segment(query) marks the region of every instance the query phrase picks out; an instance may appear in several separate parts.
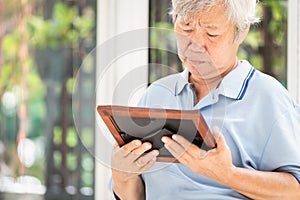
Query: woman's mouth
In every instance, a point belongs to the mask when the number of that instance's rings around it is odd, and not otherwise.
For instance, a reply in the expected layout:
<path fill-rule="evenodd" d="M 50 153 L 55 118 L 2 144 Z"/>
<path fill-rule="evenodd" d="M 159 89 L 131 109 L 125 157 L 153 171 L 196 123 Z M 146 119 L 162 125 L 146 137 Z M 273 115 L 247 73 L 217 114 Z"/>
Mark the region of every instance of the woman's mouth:
<path fill-rule="evenodd" d="M 187 62 L 191 65 L 195 67 L 201 65 L 205 63 L 205 61 L 193 60 L 191 60 L 187 59 Z"/>

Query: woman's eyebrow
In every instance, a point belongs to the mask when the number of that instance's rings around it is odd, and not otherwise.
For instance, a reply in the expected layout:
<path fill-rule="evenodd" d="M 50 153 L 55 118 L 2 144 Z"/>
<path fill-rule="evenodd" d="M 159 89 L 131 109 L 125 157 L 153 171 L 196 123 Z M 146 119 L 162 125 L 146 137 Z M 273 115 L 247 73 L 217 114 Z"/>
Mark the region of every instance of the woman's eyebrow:
<path fill-rule="evenodd" d="M 200 23 L 198 24 L 204 28 L 209 29 L 215 29 L 213 30 L 220 28 L 216 25 L 210 24 L 206 24 Z"/>

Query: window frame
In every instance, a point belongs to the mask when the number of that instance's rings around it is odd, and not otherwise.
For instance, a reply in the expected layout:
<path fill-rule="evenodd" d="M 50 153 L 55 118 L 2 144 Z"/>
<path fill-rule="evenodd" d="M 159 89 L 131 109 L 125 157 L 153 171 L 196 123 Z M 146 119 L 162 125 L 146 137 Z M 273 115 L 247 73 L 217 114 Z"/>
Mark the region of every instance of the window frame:
<path fill-rule="evenodd" d="M 287 79 L 287 87 L 292 97 L 299 103 L 300 103 L 300 2 L 297 0 L 289 0 L 288 3 L 288 58 Z"/>
<path fill-rule="evenodd" d="M 101 59 L 101 45 L 108 41 L 112 41 L 114 37 L 124 34 L 129 31 L 148 28 L 149 24 L 149 0 L 124 0 L 120 1 L 116 0 L 99 0 L 97 3 L 97 29 L 96 78 L 96 83 L 99 84 L 101 71 L 99 64 Z M 96 129 L 95 140 L 96 141 L 95 148 L 95 199 L 114 199 L 113 195 L 110 189 L 111 185 L 110 176 L 110 167 L 108 166 L 110 162 L 110 158 L 113 142 L 114 141 L 110 140 L 111 144 L 108 144 L 106 136 L 97 124 L 102 121 L 95 111 L 96 116 L 95 129 Z M 121 56 L 125 59 L 112 65 L 116 66 L 110 72 L 113 76 L 105 79 L 103 82 L 107 84 L 107 87 L 101 89 L 101 96 L 98 85 L 96 85 L 96 105 L 107 104 L 111 104 L 111 101 L 115 85 L 124 74 L 129 73 L 133 66 L 148 66 L 148 50 L 143 50 L 134 60 L 130 60 L 130 54 Z M 120 44 L 117 40 L 113 43 L 113 47 L 109 49 L 109 52 L 104 52 L 110 55 L 116 56 L 116 49 L 125 44 Z M 138 77 L 143 82 L 148 83 L 148 71 L 145 67 L 145 71 Z M 146 34 L 138 39 L 148 45 L 148 35 Z M 119 66 L 122 70 L 116 70 Z M 102 124 L 101 126 L 106 126 Z"/>

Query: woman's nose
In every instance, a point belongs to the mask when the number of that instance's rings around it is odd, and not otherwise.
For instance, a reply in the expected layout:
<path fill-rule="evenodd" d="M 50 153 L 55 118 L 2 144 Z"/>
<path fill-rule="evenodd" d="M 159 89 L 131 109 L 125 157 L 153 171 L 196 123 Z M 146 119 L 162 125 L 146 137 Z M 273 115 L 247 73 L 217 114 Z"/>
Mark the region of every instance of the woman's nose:
<path fill-rule="evenodd" d="M 204 34 L 205 34 L 203 30 L 197 29 L 195 29 L 193 33 L 189 36 L 190 41 L 189 46 L 190 50 L 197 52 L 203 53 L 204 51 L 205 53 L 205 38 Z"/>
<path fill-rule="evenodd" d="M 192 51 L 194 52 L 203 53 L 205 52 L 205 49 L 204 44 L 199 44 L 199 43 L 198 41 L 194 41 L 191 37 L 190 42 L 188 48 Z"/>

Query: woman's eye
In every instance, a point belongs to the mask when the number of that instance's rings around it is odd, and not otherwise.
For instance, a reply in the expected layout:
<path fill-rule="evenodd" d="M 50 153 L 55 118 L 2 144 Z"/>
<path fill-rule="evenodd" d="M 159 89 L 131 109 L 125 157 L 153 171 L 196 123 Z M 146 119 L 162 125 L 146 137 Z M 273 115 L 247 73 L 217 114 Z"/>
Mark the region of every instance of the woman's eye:
<path fill-rule="evenodd" d="M 183 31 L 187 33 L 190 33 L 194 30 L 190 29 L 183 29 Z"/>
<path fill-rule="evenodd" d="M 212 38 L 215 38 L 219 36 L 220 35 L 207 33 L 208 36 Z"/>
<path fill-rule="evenodd" d="M 189 22 L 185 22 L 183 21 L 179 23 L 179 27 L 186 33 L 191 33 L 193 31 L 193 27 L 191 23 Z"/>

